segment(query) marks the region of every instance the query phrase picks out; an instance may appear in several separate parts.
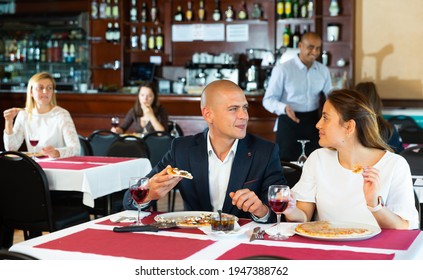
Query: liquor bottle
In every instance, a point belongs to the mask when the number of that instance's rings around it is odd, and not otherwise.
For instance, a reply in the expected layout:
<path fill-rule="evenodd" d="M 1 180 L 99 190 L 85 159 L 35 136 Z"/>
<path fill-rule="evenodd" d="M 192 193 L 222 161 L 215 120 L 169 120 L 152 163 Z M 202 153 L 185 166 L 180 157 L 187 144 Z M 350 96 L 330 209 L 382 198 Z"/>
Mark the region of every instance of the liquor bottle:
<path fill-rule="evenodd" d="M 327 50 L 323 50 L 322 55 L 322 64 L 326 66 L 328 65 L 328 55 L 326 51 Z"/>
<path fill-rule="evenodd" d="M 283 35 L 283 47 L 291 47 L 292 43 L 291 45 L 291 33 L 290 24 L 285 24 L 285 27 Z"/>
<path fill-rule="evenodd" d="M 160 26 L 158 26 L 157 29 L 157 31 L 155 39 L 155 47 L 157 51 L 162 51 L 163 49 L 164 44 L 164 40 L 162 30 Z"/>
<path fill-rule="evenodd" d="M 291 0 L 285 0 L 285 4 L 284 9 L 286 19 L 287 18 L 291 18 L 292 16 L 292 4 Z"/>
<path fill-rule="evenodd" d="M 119 19 L 119 4 L 118 0 L 114 0 L 114 4 L 112 8 L 112 16 L 115 20 L 118 19 Z"/>
<path fill-rule="evenodd" d="M 130 21 L 132 22 L 136 22 L 138 17 L 137 3 L 136 0 L 131 0 L 130 17 Z"/>
<path fill-rule="evenodd" d="M 143 2 L 142 5 L 140 15 L 140 21 L 143 22 L 147 22 L 147 6 L 146 2 Z"/>
<path fill-rule="evenodd" d="M 92 0 L 91 5 L 91 18 L 93 19 L 97 19 L 99 15 L 99 9 L 98 5 L 97 0 Z"/>
<path fill-rule="evenodd" d="M 331 0 L 330 4 L 329 9 L 330 16 L 338 16 L 339 14 L 339 10 L 340 12 L 339 6 L 337 0 Z"/>
<path fill-rule="evenodd" d="M 278 0 L 276 6 L 276 10 L 277 18 L 279 19 L 283 19 L 284 17 L 284 1 L 282 0 Z"/>
<path fill-rule="evenodd" d="M 228 5 L 228 7 L 226 11 L 225 12 L 225 20 L 228 21 L 233 21 L 235 12 L 234 11 L 232 5 Z"/>
<path fill-rule="evenodd" d="M 121 34 L 119 26 L 119 24 L 120 23 L 116 22 L 115 21 L 112 35 L 113 37 L 113 42 L 118 43 L 120 42 L 121 38 Z"/>
<path fill-rule="evenodd" d="M 111 0 L 107 0 L 106 7 L 106 12 L 105 10 L 106 16 L 106 18 L 110 18 L 108 19 L 112 18 L 112 9 Z"/>
<path fill-rule="evenodd" d="M 308 17 L 307 12 L 307 0 L 302 0 L 302 2 L 300 4 L 300 17 L 302 18 L 306 18 Z"/>
<path fill-rule="evenodd" d="M 214 21 L 219 21 L 221 20 L 221 16 L 219 4 L 220 1 L 219 0 L 215 0 L 215 7 L 213 12 L 212 17 Z"/>
<path fill-rule="evenodd" d="M 295 25 L 294 32 L 292 36 L 292 47 L 294 48 L 298 48 L 298 46 L 300 39 L 301 36 L 300 31 L 300 25 L 296 24 L 298 25 Z"/>
<path fill-rule="evenodd" d="M 309 0 L 308 2 L 307 9 L 308 17 L 311 18 L 314 16 L 314 5 L 313 0 Z"/>
<path fill-rule="evenodd" d="M 53 43 L 51 39 L 50 38 L 47 42 L 47 46 L 46 59 L 47 62 L 53 62 Z"/>
<path fill-rule="evenodd" d="M 260 20 L 262 17 L 262 11 L 261 7 L 259 3 L 254 3 L 253 5 L 252 14 L 251 12 L 252 19 L 256 19 Z"/>
<path fill-rule="evenodd" d="M 247 10 L 245 1 L 242 1 L 240 5 L 240 8 L 238 12 L 237 18 L 240 20 L 246 20 L 248 17 L 248 12 Z"/>
<path fill-rule="evenodd" d="M 140 37 L 140 44 L 141 50 L 147 50 L 147 42 L 146 27 L 144 26 L 142 26 Z"/>
<path fill-rule="evenodd" d="M 106 6 L 107 8 L 106 0 L 101 0 L 101 3 L 99 5 L 99 18 L 104 19 L 106 18 Z"/>
<path fill-rule="evenodd" d="M 69 58 L 69 48 L 67 43 L 66 42 L 63 44 L 62 51 L 62 62 L 67 63 Z"/>
<path fill-rule="evenodd" d="M 41 52 L 40 43 L 38 39 L 35 40 L 34 51 L 34 61 L 36 62 L 40 62 L 41 58 Z"/>
<path fill-rule="evenodd" d="M 154 50 L 155 48 L 155 39 L 154 28 L 152 27 L 151 26 L 150 31 L 148 38 L 148 49 L 150 50 Z"/>
<path fill-rule="evenodd" d="M 106 42 L 112 42 L 113 38 L 113 27 L 112 22 L 108 22 L 107 27 L 105 33 L 105 38 Z"/>
<path fill-rule="evenodd" d="M 155 0 L 152 0 L 152 4 L 150 12 L 150 17 L 152 22 L 154 22 L 158 21 L 158 11 L 157 7 L 156 2 Z"/>
<path fill-rule="evenodd" d="M 55 40 L 53 44 L 53 57 L 52 61 L 55 62 L 60 62 L 62 59 L 62 55 L 60 54 L 62 54 L 59 44 L 57 40 Z"/>
<path fill-rule="evenodd" d="M 76 51 L 75 46 L 72 42 L 69 46 L 69 53 L 68 62 L 71 63 L 75 63 L 76 55 Z"/>
<path fill-rule="evenodd" d="M 137 28 L 134 26 L 133 26 L 131 31 L 131 35 L 130 39 L 131 49 L 138 49 L 138 37 Z"/>
<path fill-rule="evenodd" d="M 300 14 L 299 7 L 299 1 L 297 0 L 293 0 L 292 3 L 292 17 L 295 18 L 299 18 L 299 12 Z"/>
<path fill-rule="evenodd" d="M 198 18 L 201 22 L 202 21 L 206 19 L 206 13 L 204 4 L 204 0 L 200 0 L 199 5 L 198 14 Z"/>
<path fill-rule="evenodd" d="M 183 20 L 183 16 L 182 9 L 181 5 L 178 5 L 177 8 L 177 10 L 174 16 L 174 21 L 177 22 L 182 22 Z"/>
<path fill-rule="evenodd" d="M 191 1 L 187 1 L 187 9 L 185 15 L 185 17 L 187 21 L 191 21 L 193 20 L 193 16 L 192 3 Z"/>

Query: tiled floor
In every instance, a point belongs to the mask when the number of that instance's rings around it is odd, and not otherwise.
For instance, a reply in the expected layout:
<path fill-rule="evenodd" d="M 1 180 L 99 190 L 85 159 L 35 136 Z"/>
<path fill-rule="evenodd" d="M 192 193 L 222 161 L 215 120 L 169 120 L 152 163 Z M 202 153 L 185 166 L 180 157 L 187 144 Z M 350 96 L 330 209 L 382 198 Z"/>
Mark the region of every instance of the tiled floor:
<path fill-rule="evenodd" d="M 167 212 L 168 210 L 168 198 L 167 196 L 162 199 L 158 201 L 158 211 L 163 212 Z M 182 199 L 179 193 L 179 192 L 176 193 L 175 206 L 175 211 L 181 211 L 183 210 L 183 206 Z M 24 239 L 23 234 L 21 230 L 15 230 L 14 237 L 14 243 L 18 243 L 24 241 Z"/>

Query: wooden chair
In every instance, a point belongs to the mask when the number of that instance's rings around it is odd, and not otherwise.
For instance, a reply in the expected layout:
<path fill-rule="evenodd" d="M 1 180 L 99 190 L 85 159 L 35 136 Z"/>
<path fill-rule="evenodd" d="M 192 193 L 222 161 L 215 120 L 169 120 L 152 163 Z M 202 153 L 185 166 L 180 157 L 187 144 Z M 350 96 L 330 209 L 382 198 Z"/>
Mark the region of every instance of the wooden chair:
<path fill-rule="evenodd" d="M 0 170 L 2 170 L 2 185 L 0 188 L 0 219 L 3 227 L 15 228 L 23 230 L 25 240 L 40 235 L 42 231 L 51 232 L 89 221 L 89 212 L 83 207 L 53 206 L 51 200 L 49 186 L 46 175 L 43 170 L 34 160 L 22 153 L 12 151 L 0 152 Z"/>

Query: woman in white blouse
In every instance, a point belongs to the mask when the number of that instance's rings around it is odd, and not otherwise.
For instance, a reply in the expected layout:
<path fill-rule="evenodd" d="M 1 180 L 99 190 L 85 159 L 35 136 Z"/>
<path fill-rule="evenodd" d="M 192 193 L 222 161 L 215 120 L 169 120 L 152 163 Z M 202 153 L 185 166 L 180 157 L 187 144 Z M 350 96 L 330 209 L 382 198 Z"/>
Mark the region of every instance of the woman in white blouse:
<path fill-rule="evenodd" d="M 32 76 L 28 83 L 27 91 L 26 104 L 24 109 L 18 108 L 11 108 L 4 111 L 5 124 L 5 128 L 3 136 L 4 140 L 4 145 L 6 150 L 18 150 L 25 139 L 26 146 L 30 149 L 30 133 L 35 131 L 39 138 L 38 140 L 37 151 L 52 158 L 75 156 L 80 154 L 80 145 L 75 126 L 68 111 L 58 106 L 57 106 L 55 89 L 56 85 L 54 78 L 48 72 L 41 72 Z M 13 121 L 16 117 L 15 123 Z"/>
<path fill-rule="evenodd" d="M 300 180 L 293 188 L 293 195 L 287 209 L 284 213 L 287 221 L 307 222 L 313 219 L 334 222 L 361 223 L 392 229 L 415 229 L 419 227 L 418 213 L 415 207 L 412 180 L 409 166 L 404 158 L 392 152 L 391 148 L 384 142 L 379 133 L 377 118 L 367 97 L 362 94 L 352 90 L 343 89 L 334 91 L 329 95 L 323 109 L 322 116 L 316 126 L 319 131 L 319 144 L 323 147 L 314 151 L 309 157 L 303 167 L 303 172 Z M 356 165 L 363 167 L 357 170 Z"/>

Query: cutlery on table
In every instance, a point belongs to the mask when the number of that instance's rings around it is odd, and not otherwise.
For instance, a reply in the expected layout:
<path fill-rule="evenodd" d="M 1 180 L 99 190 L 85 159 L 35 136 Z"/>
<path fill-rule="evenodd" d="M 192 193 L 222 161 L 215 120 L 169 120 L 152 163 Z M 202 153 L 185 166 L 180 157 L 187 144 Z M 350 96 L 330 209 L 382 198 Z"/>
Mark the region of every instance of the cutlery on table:
<path fill-rule="evenodd" d="M 256 227 L 254 228 L 249 241 L 251 242 L 257 239 L 258 239 L 258 234 L 260 230 L 260 227 Z"/>
<path fill-rule="evenodd" d="M 114 227 L 113 230 L 115 232 L 142 232 L 146 231 L 153 232 L 157 232 L 162 229 L 166 229 L 175 227 L 178 225 L 174 222 L 154 222 L 154 223 L 147 225 L 134 225 L 118 227 Z"/>

